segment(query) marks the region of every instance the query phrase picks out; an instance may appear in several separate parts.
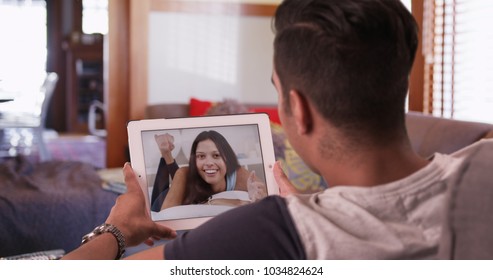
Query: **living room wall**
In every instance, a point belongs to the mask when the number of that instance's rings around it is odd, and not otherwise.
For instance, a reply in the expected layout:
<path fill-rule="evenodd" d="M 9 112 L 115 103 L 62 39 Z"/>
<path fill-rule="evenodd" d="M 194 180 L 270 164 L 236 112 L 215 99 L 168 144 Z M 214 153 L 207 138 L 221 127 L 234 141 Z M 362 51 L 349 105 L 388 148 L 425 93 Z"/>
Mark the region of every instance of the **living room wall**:
<path fill-rule="evenodd" d="M 140 119 L 144 117 L 146 108 L 149 104 L 150 73 L 149 38 L 149 23 L 153 13 L 157 12 L 184 11 L 192 13 L 210 13 L 243 16 L 258 16 L 269 17 L 273 15 L 276 6 L 280 1 L 265 0 L 261 1 L 256 0 L 190 1 L 148 0 L 109 0 L 109 28 L 107 50 L 105 57 L 105 68 L 107 80 L 107 129 L 108 133 L 107 140 L 108 144 L 107 157 L 107 167 L 120 167 L 128 159 L 126 124 L 130 119 Z M 268 73 L 264 81 L 271 91 L 270 78 L 271 66 L 261 67 Z M 275 98 L 275 91 L 264 94 Z M 248 72 L 257 72 L 256 68 Z M 272 103 L 273 98 L 265 103 Z M 221 94 L 215 98 L 222 98 Z"/>
<path fill-rule="evenodd" d="M 210 100 L 219 101 L 225 98 L 232 98 L 243 102 L 272 104 L 277 102 L 277 97 L 270 81 L 272 66 L 273 50 L 272 46 L 274 35 L 271 29 L 271 18 L 263 16 L 248 16 L 203 14 L 172 12 L 152 12 L 149 19 L 149 57 L 148 104 L 173 103 L 187 103 L 191 97 Z"/>

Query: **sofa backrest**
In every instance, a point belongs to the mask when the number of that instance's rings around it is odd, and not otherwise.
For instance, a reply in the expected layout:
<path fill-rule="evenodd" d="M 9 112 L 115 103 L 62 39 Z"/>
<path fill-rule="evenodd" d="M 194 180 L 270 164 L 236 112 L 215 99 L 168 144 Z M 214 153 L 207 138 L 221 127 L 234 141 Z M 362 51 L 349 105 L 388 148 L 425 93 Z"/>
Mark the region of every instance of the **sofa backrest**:
<path fill-rule="evenodd" d="M 449 154 L 461 149 L 485 137 L 493 138 L 493 124 L 463 121 L 441 118 L 416 112 L 408 112 L 406 116 L 406 123 L 409 137 L 412 145 L 415 151 L 422 156 L 427 157 L 432 155 L 436 152 Z M 190 108 L 189 104 L 157 104 L 148 106 L 146 112 L 146 118 L 167 118 L 188 117 Z M 276 105 L 271 105 L 272 108 L 277 108 Z"/>
<path fill-rule="evenodd" d="M 441 118 L 416 112 L 408 112 L 406 116 L 406 123 L 409 137 L 412 145 L 415 151 L 422 156 L 427 157 L 432 155 L 436 152 L 449 154 L 459 150 L 487 136 L 493 136 L 493 124 L 463 121 Z"/>

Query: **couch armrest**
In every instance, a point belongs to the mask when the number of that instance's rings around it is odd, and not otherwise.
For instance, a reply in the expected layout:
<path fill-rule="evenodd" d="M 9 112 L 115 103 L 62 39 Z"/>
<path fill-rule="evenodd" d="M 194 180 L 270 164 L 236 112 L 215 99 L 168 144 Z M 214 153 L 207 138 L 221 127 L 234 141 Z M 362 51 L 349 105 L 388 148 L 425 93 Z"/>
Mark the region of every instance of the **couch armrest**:
<path fill-rule="evenodd" d="M 441 118 L 410 111 L 406 116 L 406 122 L 408 133 L 412 146 L 416 152 L 422 156 L 427 157 L 437 152 L 447 154 L 452 153 L 465 147 L 481 139 L 487 135 L 493 136 L 493 124 L 463 121 Z"/>

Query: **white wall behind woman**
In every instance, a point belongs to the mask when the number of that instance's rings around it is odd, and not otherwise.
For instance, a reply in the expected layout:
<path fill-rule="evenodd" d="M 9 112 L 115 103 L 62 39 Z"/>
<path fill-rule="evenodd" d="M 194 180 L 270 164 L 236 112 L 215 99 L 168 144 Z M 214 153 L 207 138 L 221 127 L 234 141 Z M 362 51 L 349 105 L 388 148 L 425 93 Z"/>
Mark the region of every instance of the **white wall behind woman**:
<path fill-rule="evenodd" d="M 249 16 L 217 15 L 171 12 L 151 12 L 149 19 L 149 84 L 148 104 L 171 103 L 187 103 L 191 97 L 216 101 L 226 98 L 233 98 L 243 102 L 271 104 L 277 103 L 277 97 L 270 80 L 272 69 L 273 42 L 274 36 L 271 26 L 271 17 Z M 277 4 L 281 1 L 268 0 L 230 1 L 229 2 Z"/>

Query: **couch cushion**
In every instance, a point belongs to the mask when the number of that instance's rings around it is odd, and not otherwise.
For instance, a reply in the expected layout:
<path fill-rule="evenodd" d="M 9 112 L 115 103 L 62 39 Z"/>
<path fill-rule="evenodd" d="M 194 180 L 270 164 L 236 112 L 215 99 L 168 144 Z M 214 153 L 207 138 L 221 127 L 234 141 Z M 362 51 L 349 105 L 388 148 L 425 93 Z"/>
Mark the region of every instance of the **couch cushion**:
<path fill-rule="evenodd" d="M 198 116 L 202 116 L 206 114 L 207 112 L 214 104 L 212 101 L 196 99 L 198 98 L 190 98 L 189 107 L 189 116 L 195 117 Z"/>
<path fill-rule="evenodd" d="M 409 112 L 406 117 L 406 124 L 411 143 L 415 151 L 422 156 L 427 157 L 437 152 L 442 153 L 449 154 L 459 150 L 473 143 L 486 136 L 487 133 L 493 130 L 493 124 L 480 123 L 454 120 L 436 117 L 414 112 Z"/>
<path fill-rule="evenodd" d="M 271 122 L 271 128 L 272 132 L 275 156 L 277 161 L 280 161 L 284 171 L 287 176 L 296 189 L 301 193 L 312 193 L 322 191 L 328 187 L 328 185 L 323 178 L 323 177 L 315 173 L 308 167 L 297 153 L 292 147 L 287 139 L 283 129 L 280 125 Z"/>

